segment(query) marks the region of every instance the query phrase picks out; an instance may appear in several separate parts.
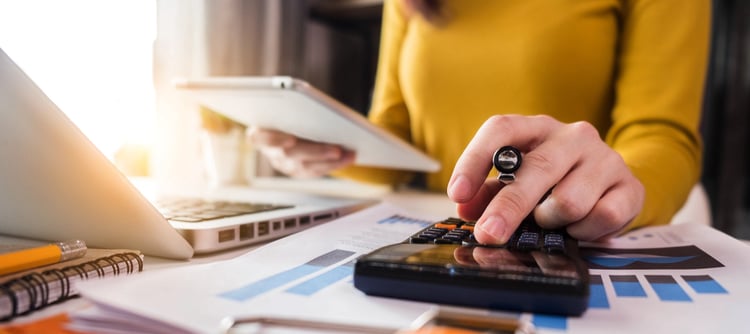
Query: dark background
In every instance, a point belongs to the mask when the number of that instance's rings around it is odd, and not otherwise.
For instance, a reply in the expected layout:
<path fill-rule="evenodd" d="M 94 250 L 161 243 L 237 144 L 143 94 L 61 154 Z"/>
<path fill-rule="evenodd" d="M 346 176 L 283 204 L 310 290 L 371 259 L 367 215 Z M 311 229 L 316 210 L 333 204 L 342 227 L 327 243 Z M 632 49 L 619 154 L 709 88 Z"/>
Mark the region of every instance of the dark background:
<path fill-rule="evenodd" d="M 712 45 L 701 129 L 704 136 L 704 156 L 702 181 L 710 197 L 714 227 L 740 238 L 750 239 L 750 217 L 747 212 L 750 205 L 747 195 L 749 173 L 747 159 L 750 142 L 747 129 L 750 125 L 750 39 L 749 30 L 750 2 L 743 0 L 713 0 L 713 19 Z"/>

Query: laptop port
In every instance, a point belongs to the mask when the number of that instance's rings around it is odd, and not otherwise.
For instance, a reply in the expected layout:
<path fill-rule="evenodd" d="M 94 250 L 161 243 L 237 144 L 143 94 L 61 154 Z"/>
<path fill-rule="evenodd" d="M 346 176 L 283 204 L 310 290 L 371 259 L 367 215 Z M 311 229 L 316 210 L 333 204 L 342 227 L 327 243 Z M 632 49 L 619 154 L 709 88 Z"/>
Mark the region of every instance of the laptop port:
<path fill-rule="evenodd" d="M 240 240 L 245 240 L 254 238 L 255 230 L 254 223 L 249 223 L 251 224 L 245 224 L 240 226 L 239 229 L 239 236 Z"/>
<path fill-rule="evenodd" d="M 258 236 L 263 236 L 269 234 L 270 230 L 270 224 L 268 221 L 258 222 Z"/>
<path fill-rule="evenodd" d="M 316 215 L 313 217 L 313 221 L 327 220 L 333 218 L 333 214 L 331 213 L 327 213 L 325 214 L 320 214 Z"/>
<path fill-rule="evenodd" d="M 284 220 L 284 228 L 287 229 L 295 228 L 296 226 L 296 219 L 294 218 L 291 218 Z"/>
<path fill-rule="evenodd" d="M 229 229 L 227 230 L 223 230 L 218 232 L 218 240 L 221 244 L 221 242 L 233 241 L 235 237 L 235 230 L 233 229 Z"/>
<path fill-rule="evenodd" d="M 304 217 L 300 217 L 300 222 L 299 220 L 300 225 L 306 225 L 310 223 L 310 217 L 308 216 L 302 216 Z"/>

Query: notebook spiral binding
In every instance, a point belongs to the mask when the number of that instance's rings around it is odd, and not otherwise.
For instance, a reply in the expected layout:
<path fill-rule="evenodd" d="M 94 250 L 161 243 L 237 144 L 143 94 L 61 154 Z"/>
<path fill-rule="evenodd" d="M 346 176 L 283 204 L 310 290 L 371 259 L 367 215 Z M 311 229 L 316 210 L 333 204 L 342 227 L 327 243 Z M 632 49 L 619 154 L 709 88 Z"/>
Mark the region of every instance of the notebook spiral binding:
<path fill-rule="evenodd" d="M 90 261 L 57 269 L 52 269 L 41 272 L 34 272 L 11 280 L 0 285 L 0 296 L 5 295 L 10 299 L 10 313 L 0 317 L 0 321 L 6 321 L 18 316 L 27 314 L 52 304 L 69 299 L 76 295 L 72 285 L 75 281 L 134 273 L 143 271 L 143 259 L 137 254 L 128 252 L 115 254 Z M 59 284 L 59 293 L 51 294 L 51 287 L 54 283 Z M 28 303 L 24 303 L 19 298 L 24 293 L 28 298 Z M 121 268 L 122 263 L 125 267 Z"/>

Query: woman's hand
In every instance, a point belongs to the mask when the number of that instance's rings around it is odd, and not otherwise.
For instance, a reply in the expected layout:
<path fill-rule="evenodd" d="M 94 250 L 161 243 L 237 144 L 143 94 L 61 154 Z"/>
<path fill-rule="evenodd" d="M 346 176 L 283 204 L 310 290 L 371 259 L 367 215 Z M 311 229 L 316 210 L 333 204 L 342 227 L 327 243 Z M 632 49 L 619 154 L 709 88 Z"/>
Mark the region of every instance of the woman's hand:
<path fill-rule="evenodd" d="M 536 221 L 543 228 L 566 228 L 570 235 L 582 240 L 594 240 L 606 238 L 623 229 L 641 210 L 645 194 L 644 186 L 632 173 L 619 154 L 602 141 L 596 129 L 587 122 L 565 124 L 547 116 L 528 116 L 508 115 L 491 117 L 482 125 L 457 162 L 448 186 L 448 196 L 458 204 L 458 214 L 463 219 L 476 220 L 475 237 L 480 243 L 497 244 L 505 243 L 525 216 L 533 212 Z M 521 168 L 515 172 L 515 181 L 506 185 L 496 179 L 487 179 L 495 150 L 506 145 L 514 146 L 524 154 Z M 552 189 L 544 201 L 538 202 Z"/>
<path fill-rule="evenodd" d="M 325 175 L 336 169 L 344 167 L 354 162 L 355 153 L 337 145 L 315 142 L 299 138 L 290 134 L 275 130 L 253 127 L 248 130 L 248 138 L 269 160 L 273 167 L 284 174 L 295 177 L 317 177 Z"/>

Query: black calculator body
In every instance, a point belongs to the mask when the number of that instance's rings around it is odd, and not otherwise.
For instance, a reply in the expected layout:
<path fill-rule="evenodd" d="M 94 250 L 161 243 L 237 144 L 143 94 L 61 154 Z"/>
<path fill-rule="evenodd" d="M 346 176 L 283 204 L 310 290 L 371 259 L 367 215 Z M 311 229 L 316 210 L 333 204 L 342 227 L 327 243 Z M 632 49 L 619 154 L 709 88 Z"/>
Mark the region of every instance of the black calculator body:
<path fill-rule="evenodd" d="M 436 303 L 505 310 L 580 316 L 587 309 L 589 292 L 589 276 L 587 267 L 579 256 L 577 241 L 560 230 L 544 230 L 538 227 L 530 217 L 525 220 L 506 244 L 502 246 L 486 246 L 478 244 L 473 237 L 473 223 L 451 218 L 432 225 L 418 232 L 403 242 L 383 247 L 361 257 L 356 261 L 354 276 L 354 286 L 369 295 L 383 296 Z"/>

